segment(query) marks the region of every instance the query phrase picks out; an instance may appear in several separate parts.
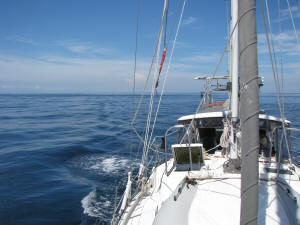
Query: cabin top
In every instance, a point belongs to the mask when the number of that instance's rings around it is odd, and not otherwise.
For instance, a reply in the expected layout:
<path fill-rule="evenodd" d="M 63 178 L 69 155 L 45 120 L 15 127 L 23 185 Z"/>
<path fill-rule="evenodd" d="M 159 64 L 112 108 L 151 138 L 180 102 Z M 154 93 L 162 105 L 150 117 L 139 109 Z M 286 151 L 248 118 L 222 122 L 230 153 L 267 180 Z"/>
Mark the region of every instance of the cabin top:
<path fill-rule="evenodd" d="M 190 115 L 180 117 L 178 120 L 179 123 L 185 122 L 189 121 L 193 119 L 197 119 L 214 118 L 224 118 L 228 117 L 229 113 L 229 111 L 217 111 L 219 112 L 214 112 L 198 113 Z M 278 117 L 267 115 L 262 113 L 260 114 L 259 115 L 259 119 L 262 120 L 267 120 L 281 123 L 283 122 L 281 118 L 276 118 Z M 288 120 L 285 120 L 286 125 L 292 123 Z"/>

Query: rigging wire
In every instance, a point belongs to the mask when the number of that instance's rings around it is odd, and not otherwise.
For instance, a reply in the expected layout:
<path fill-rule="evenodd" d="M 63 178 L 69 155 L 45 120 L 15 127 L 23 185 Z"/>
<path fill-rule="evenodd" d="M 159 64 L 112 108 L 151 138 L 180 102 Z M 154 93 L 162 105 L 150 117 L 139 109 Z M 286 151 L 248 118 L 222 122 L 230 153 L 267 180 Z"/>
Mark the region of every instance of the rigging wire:
<path fill-rule="evenodd" d="M 136 129 L 135 126 L 135 122 L 138 114 L 139 114 L 144 97 L 146 90 L 149 81 L 150 75 L 152 71 L 153 66 L 155 57 L 157 53 L 158 45 L 158 41 L 157 39 L 156 45 L 152 59 L 151 64 L 149 69 L 144 87 L 139 100 L 138 103 L 135 114 L 134 115 L 131 123 L 131 127 L 132 129 L 135 133 L 140 141 L 145 144 L 145 140 L 143 138 Z M 180 1 L 178 0 L 177 2 L 176 17 L 178 12 L 180 4 L 179 5 Z M 162 31 L 163 24 L 163 20 L 160 27 L 160 29 L 159 36 Z M 175 26 L 175 20 L 174 22 L 171 30 L 171 34 L 172 34 Z M 170 35 L 168 42 L 166 43 L 169 43 L 170 39 L 171 36 Z"/>
<path fill-rule="evenodd" d="M 204 102 L 204 100 L 207 96 L 209 92 L 211 85 L 212 80 L 215 77 L 218 70 L 225 54 L 227 51 L 228 47 L 230 43 L 234 32 L 241 19 L 250 11 L 254 9 L 252 8 L 251 8 L 247 10 L 241 15 L 240 16 L 233 27 L 229 37 L 223 51 L 221 56 L 217 64 L 212 76 L 212 79 L 206 79 L 207 83 L 205 91 L 201 100 L 196 110 L 187 130 L 190 130 L 194 123 L 194 122 L 196 115 L 199 111 L 201 106 Z M 186 138 L 187 134 L 186 132 L 180 143 Z"/>
<path fill-rule="evenodd" d="M 287 134 L 286 130 L 284 113 L 282 109 L 282 106 L 280 94 L 279 83 L 276 76 L 274 65 L 270 43 L 267 26 L 266 19 L 265 20 L 264 6 L 262 0 L 260 0 L 261 12 L 262 14 L 265 31 L 269 55 L 272 67 L 272 71 L 273 73 L 275 85 L 277 96 L 278 105 L 279 107 L 282 120 L 282 128 L 284 135 L 285 140 L 288 150 L 289 155 L 290 163 L 292 163 L 292 157 L 288 142 L 287 138 Z"/>
<path fill-rule="evenodd" d="M 182 8 L 181 13 L 178 24 L 176 34 L 174 39 L 172 48 L 171 53 L 169 60 L 167 69 L 164 81 L 158 104 L 157 106 L 155 115 L 154 120 L 152 127 L 148 145 L 149 146 L 151 147 L 153 144 L 153 140 L 150 144 L 151 141 L 155 126 L 161 102 L 165 87 L 166 80 L 167 78 L 171 63 L 177 38 L 182 22 L 183 14 L 185 8 L 186 0 L 184 0 L 184 2 Z M 177 9 L 178 12 L 179 4 L 180 3 L 178 0 Z M 175 16 L 173 25 L 175 24 L 176 18 Z M 170 35 L 172 35 L 173 31 L 172 32 L 171 30 Z M 169 44 L 170 38 L 169 39 L 167 45 Z M 176 13 L 177 16 L 177 11 Z"/>
<path fill-rule="evenodd" d="M 158 65 L 159 55 L 161 43 L 163 26 L 166 15 L 166 11 L 169 0 L 165 0 L 163 12 L 162 21 L 160 30 L 158 38 L 158 42 L 157 49 L 155 68 L 153 76 L 152 88 L 149 106 L 148 114 L 145 132 L 144 146 L 143 151 L 142 161 L 142 165 L 146 165 L 147 155 L 147 149 L 149 148 L 148 144 L 149 132 L 151 119 L 152 115 L 153 107 L 154 96 L 155 92 L 156 76 L 158 69 Z"/>
<path fill-rule="evenodd" d="M 288 6 L 291 19 L 294 31 L 298 46 L 300 47 L 300 44 L 298 35 L 295 24 L 294 19 L 290 5 L 289 0 L 286 0 Z"/>
<path fill-rule="evenodd" d="M 299 0 L 295 0 L 297 8 L 300 14 L 300 9 Z"/>
<path fill-rule="evenodd" d="M 154 52 L 152 58 L 149 70 L 148 71 L 148 72 L 144 87 L 139 100 L 136 111 L 133 117 L 131 124 L 131 126 L 135 133 L 139 139 L 139 140 L 145 144 L 145 140 L 143 138 L 138 132 L 135 127 L 135 122 L 138 114 L 141 108 L 141 107 L 148 84 L 149 80 L 152 70 L 155 58 L 155 57 L 157 54 L 158 48 L 159 46 L 159 37 L 158 39 L 156 43 Z M 159 32 L 158 37 L 162 36 L 161 35 L 162 31 L 164 22 L 164 19 L 165 15 L 163 15 L 163 18 L 161 23 Z"/>
<path fill-rule="evenodd" d="M 165 86 L 169 71 L 171 63 L 173 56 L 174 51 L 177 39 L 182 22 L 183 14 L 185 8 L 186 2 L 188 0 L 184 0 L 180 16 L 178 24 L 176 33 L 174 39 L 168 64 L 166 72 L 163 83 L 163 85 L 160 96 L 157 108 L 155 115 L 153 124 L 151 133 L 149 142 L 150 142 L 153 134 L 157 118 L 161 102 L 163 94 L 164 94 Z"/>
<path fill-rule="evenodd" d="M 158 77 L 157 79 L 155 88 L 157 89 L 159 85 L 159 81 L 161 72 L 163 67 L 163 64 L 165 60 L 166 55 L 170 40 L 172 36 L 174 29 L 174 28 L 176 24 L 176 19 L 177 17 L 180 4 L 179 5 L 180 1 L 181 0 L 177 0 L 177 6 L 175 15 L 171 29 L 169 35 L 168 39 L 166 42 L 167 34 L 167 26 L 168 12 L 167 10 L 167 14 L 165 26 L 164 46 L 163 54 L 162 57 L 159 72 Z"/>
<path fill-rule="evenodd" d="M 153 97 L 155 92 L 155 88 L 153 89 L 152 90 L 151 97 L 149 107 L 149 112 L 148 116 L 146 129 L 145 134 L 145 139 L 143 140 L 144 144 L 144 147 L 142 161 L 143 163 L 147 158 L 147 153 L 150 148 L 151 148 L 150 144 L 153 132 L 154 129 L 151 130 L 151 135 L 149 140 L 149 130 L 151 118 L 153 107 Z M 179 8 L 180 2 L 178 1 L 176 13 L 176 16 Z M 165 9 L 163 18 L 166 18 L 167 11 Z M 170 35 L 171 36 L 173 32 L 173 28 L 175 23 L 175 21 L 174 21 Z M 158 61 L 157 62 L 155 65 L 156 70 L 157 72 L 157 69 Z M 135 115 L 135 118 L 138 112 L 139 108 L 138 106 L 138 108 Z M 159 53 L 156 54 L 157 60 L 158 60 L 158 57 Z M 170 40 L 170 36 L 169 39 L 167 43 L 166 42 L 167 46 Z M 168 6 L 168 1 L 166 1 L 166 6 Z M 154 128 L 156 120 L 156 118 L 155 119 L 155 120 L 153 128 Z M 158 113 L 159 106 L 157 107 L 157 111 Z M 159 51 L 159 47 L 158 46 L 158 50 L 157 53 Z M 154 77 L 156 73 L 156 72 L 154 72 Z M 156 116 L 154 117 L 157 117 L 157 113 L 156 112 Z M 161 39 L 161 35 L 159 35 L 160 37 Z M 163 25 L 163 20 L 162 23 Z M 154 78 L 153 81 L 155 80 Z M 145 164 L 144 162 L 143 164 Z M 165 33 L 166 35 L 166 32 Z M 160 46 L 160 43 L 159 44 Z M 160 99 L 161 101 L 161 98 Z"/>
<path fill-rule="evenodd" d="M 275 68 L 275 73 L 277 80 L 277 82 L 279 82 L 277 66 L 276 54 L 275 51 L 273 35 L 271 24 L 270 15 L 269 11 L 268 0 L 265 0 L 266 8 L 267 15 L 269 28 L 270 30 L 270 36 L 272 48 L 274 60 Z M 279 88 L 279 95 L 280 93 L 280 85 L 278 86 Z"/>
<path fill-rule="evenodd" d="M 280 66 L 282 86 L 280 88 L 280 82 L 278 72 L 278 66 L 276 61 L 276 57 L 274 45 L 273 36 L 270 19 L 269 9 L 268 4 L 268 0 L 265 0 L 266 6 L 267 15 L 270 32 L 270 35 L 273 53 L 274 59 L 275 69 L 274 80 L 276 75 L 276 79 L 275 82 L 277 82 L 278 86 L 278 93 L 281 103 L 280 108 L 281 106 L 282 113 L 281 117 L 284 118 L 285 118 L 284 104 L 282 92 L 283 84 L 283 72 L 282 53 L 282 43 L 281 39 L 279 39 L 280 45 Z M 278 1 L 278 5 L 279 27 L 279 31 L 281 35 L 281 29 L 280 10 L 280 5 L 279 0 Z M 287 139 L 286 135 L 285 138 L 286 139 Z M 285 133 L 284 133 L 285 135 L 287 134 Z"/>
<path fill-rule="evenodd" d="M 137 0 L 137 8 L 136 25 L 136 39 L 135 43 L 134 60 L 134 66 L 133 79 L 132 102 L 132 113 L 134 113 L 135 104 L 135 100 L 136 84 L 136 75 L 137 61 L 138 43 L 139 24 L 140 14 L 140 0 Z M 133 143 L 133 130 L 131 130 L 130 147 L 130 160 L 132 159 Z"/>
<path fill-rule="evenodd" d="M 168 18 L 168 13 L 169 5 L 168 3 L 166 10 L 165 25 L 164 32 L 165 30 L 164 37 L 164 48 L 166 45 L 167 32 Z"/>
<path fill-rule="evenodd" d="M 226 23 L 227 27 L 227 40 L 229 39 L 230 35 L 230 11 L 229 13 L 230 7 L 230 0 L 225 0 L 226 2 L 226 21 L 227 25 Z M 228 74 L 232 73 L 230 72 L 231 70 L 231 63 L 230 50 L 228 50 L 228 68 L 229 66 Z"/>
<path fill-rule="evenodd" d="M 176 19 L 178 15 L 180 4 L 181 0 L 177 0 L 177 5 L 175 14 L 172 26 L 171 27 L 168 40 L 167 42 L 167 46 L 168 46 L 173 33 L 175 28 L 176 23 Z"/>
<path fill-rule="evenodd" d="M 278 73 L 278 67 L 276 54 L 274 41 L 272 29 L 270 15 L 269 11 L 268 0 L 265 0 L 268 23 L 270 31 L 270 36 L 272 47 L 273 54 L 275 67 L 275 73 L 277 80 L 279 90 L 278 94 L 280 95 L 281 103 L 281 104 L 283 115 L 285 115 L 284 110 L 284 106 L 283 97 L 282 93 L 283 83 L 282 84 L 280 88 L 280 81 Z M 280 47 L 280 59 L 281 77 L 281 81 L 283 82 L 283 73 L 282 54 L 282 42 L 280 38 L 279 37 Z M 279 15 L 279 29 L 281 35 L 281 27 L 280 14 Z M 280 6 L 278 6 L 279 8 L 280 10 Z M 280 11 L 278 12 L 280 13 Z"/>
<path fill-rule="evenodd" d="M 168 15 L 168 11 L 169 5 L 168 3 L 166 10 L 165 24 L 164 29 L 164 42 L 163 47 L 164 45 L 163 53 L 161 61 L 159 70 L 155 85 L 155 90 L 156 92 L 159 84 L 159 80 L 162 69 L 164 63 L 167 50 L 167 45 L 166 41 L 167 35 Z"/>
<path fill-rule="evenodd" d="M 281 82 L 281 86 L 282 94 L 284 91 L 284 80 L 283 63 L 283 59 L 282 54 L 283 56 L 282 47 L 282 41 L 280 37 L 279 39 L 279 43 L 280 59 L 280 74 Z M 278 24 L 279 34 L 282 34 L 281 19 L 281 15 L 280 0 L 277 1 L 278 9 Z M 283 112 L 285 112 L 285 108 L 284 99 L 282 96 L 282 102 Z"/>

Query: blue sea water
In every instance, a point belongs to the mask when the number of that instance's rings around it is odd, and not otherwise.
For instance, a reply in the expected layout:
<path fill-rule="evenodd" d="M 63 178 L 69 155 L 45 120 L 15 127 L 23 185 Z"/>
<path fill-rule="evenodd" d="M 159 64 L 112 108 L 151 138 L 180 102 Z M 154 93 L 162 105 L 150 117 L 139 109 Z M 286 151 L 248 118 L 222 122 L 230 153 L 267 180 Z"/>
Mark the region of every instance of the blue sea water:
<path fill-rule="evenodd" d="M 115 185 L 121 181 L 126 181 L 127 172 L 136 152 L 137 143 L 131 133 L 130 124 L 132 116 L 132 96 L 127 95 L 0 95 L 0 225 L 28 225 L 39 224 L 46 225 L 50 224 L 65 225 L 69 224 L 84 225 L 100 223 L 108 225 L 112 214 Z M 178 94 L 176 95 L 166 95 L 163 99 L 155 134 L 162 135 L 167 127 L 175 124 L 178 117 L 194 112 L 199 102 L 199 94 Z M 293 122 L 293 127 L 300 128 L 300 94 L 286 94 L 284 97 L 286 117 Z M 263 94 L 260 100 L 262 107 L 267 113 L 278 116 L 279 114 L 276 97 L 271 94 Z M 147 104 L 143 104 L 136 123 L 138 131 L 142 132 L 146 118 Z M 145 96 L 146 103 L 150 96 Z"/>

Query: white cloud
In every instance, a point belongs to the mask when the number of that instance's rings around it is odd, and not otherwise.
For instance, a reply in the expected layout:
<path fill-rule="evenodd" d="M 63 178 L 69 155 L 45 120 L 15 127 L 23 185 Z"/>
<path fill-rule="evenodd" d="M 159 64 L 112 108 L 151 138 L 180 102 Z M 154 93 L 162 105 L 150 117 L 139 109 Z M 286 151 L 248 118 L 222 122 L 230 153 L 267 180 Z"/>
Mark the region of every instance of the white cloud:
<path fill-rule="evenodd" d="M 146 80 L 146 75 L 138 72 L 136 72 L 135 76 L 135 80 L 136 84 L 141 85 L 139 84 L 144 84 L 144 83 Z M 132 78 L 128 78 L 125 80 L 128 84 L 133 85 L 134 81 L 133 83 L 133 76 Z"/>
<path fill-rule="evenodd" d="M 12 35 L 5 38 L 8 40 L 15 41 L 21 43 L 33 45 L 39 45 L 39 43 L 35 41 L 32 40 L 32 39 L 17 35 Z"/>
<path fill-rule="evenodd" d="M 1 73 L 0 77 L 1 83 L 1 87 L 0 92 L 5 93 L 26 93 L 30 92 L 63 93 L 69 92 L 74 93 L 95 93 L 107 92 L 111 93 L 126 92 L 131 92 L 133 81 L 133 61 L 124 59 L 79 58 L 71 57 L 65 57 L 54 55 L 44 55 L 38 59 L 34 59 L 5 55 L 0 55 L 0 63 Z M 182 64 L 173 64 L 172 69 L 169 75 L 169 83 L 173 84 L 169 88 L 170 91 L 184 91 L 183 87 L 189 86 L 190 88 L 199 84 L 193 80 L 197 70 L 190 65 Z M 149 68 L 149 59 L 140 59 L 138 64 L 136 76 L 136 91 L 138 92 L 143 89 L 146 79 L 147 72 Z M 152 81 L 150 77 L 148 88 L 150 88 Z M 189 69 L 192 71 L 187 71 Z"/>
<path fill-rule="evenodd" d="M 133 63 L 131 60 L 121 59 L 84 58 L 64 57 L 53 55 L 45 55 L 37 59 L 26 58 L 6 55 L 0 55 L 0 61 L 1 73 L 0 78 L 2 87 L 0 91 L 4 92 L 10 88 L 10 92 L 14 90 L 37 91 L 43 92 L 45 89 L 50 90 L 50 92 L 82 92 L 86 93 L 93 92 L 123 92 L 130 91 L 131 85 L 128 85 L 128 81 L 132 76 Z M 138 83 L 143 83 L 145 76 L 141 73 L 137 73 L 136 80 Z M 140 62 L 138 69 L 140 71 L 145 71 L 148 66 L 148 63 Z"/>
<path fill-rule="evenodd" d="M 280 43 L 281 45 L 281 52 L 286 55 L 287 56 L 300 56 L 300 47 L 297 42 L 296 39 L 295 33 L 292 31 L 286 31 L 279 34 L 272 34 L 275 51 L 277 53 L 279 53 L 280 51 Z M 261 54 L 268 54 L 268 48 L 266 39 L 266 35 L 264 33 L 262 34 L 258 34 L 258 53 Z M 269 33 L 270 44 L 272 44 L 271 36 Z M 297 31 L 299 37 L 299 31 Z"/>
<path fill-rule="evenodd" d="M 58 46 L 70 52 L 81 54 L 90 54 L 94 55 L 101 54 L 110 54 L 115 53 L 118 51 L 116 49 L 107 47 L 100 47 L 95 44 L 96 43 L 87 42 L 83 42 L 72 40 L 64 40 L 62 41 L 57 41 L 49 45 L 51 45 Z M 38 42 L 32 39 L 28 38 L 18 35 L 13 35 L 5 37 L 8 40 L 26 44 L 35 45 L 33 46 L 42 45 Z"/>
<path fill-rule="evenodd" d="M 280 21 L 282 22 L 283 21 L 291 20 L 290 10 L 287 8 L 283 9 L 281 9 Z M 299 9 L 297 6 L 292 6 L 291 9 L 292 15 L 294 19 L 296 18 L 300 18 L 300 14 Z M 276 19 L 277 23 L 278 21 L 278 16 Z M 295 3 L 298 4 L 298 3 L 299 2 Z"/>
<path fill-rule="evenodd" d="M 177 39 L 175 47 L 178 48 L 190 48 L 193 46 L 187 42 L 179 41 Z M 175 41 L 172 41 L 172 45 L 174 42 Z"/>
<path fill-rule="evenodd" d="M 187 18 L 182 21 L 182 25 L 190 25 L 195 23 L 199 20 L 195 17 L 190 16 L 190 17 Z"/>
<path fill-rule="evenodd" d="M 69 45 L 71 46 L 66 46 L 67 49 L 73 52 L 80 53 L 82 53 L 88 50 L 89 48 L 87 46 L 81 45 Z"/>
<path fill-rule="evenodd" d="M 70 40 L 63 40 L 65 41 L 60 41 L 56 42 L 57 45 L 62 47 L 67 50 L 71 52 L 77 53 L 81 53 L 102 54 L 108 54 L 116 52 L 116 50 L 112 48 L 108 48 L 100 47 L 93 43 L 86 42 L 82 42 Z"/>
<path fill-rule="evenodd" d="M 294 31 L 288 30 L 290 31 L 286 31 L 281 33 L 273 33 L 272 36 L 274 40 L 275 41 L 279 41 L 277 42 L 281 41 L 283 42 L 290 41 L 295 41 L 296 39 Z M 266 37 L 265 33 L 262 33 L 258 34 L 258 42 L 266 42 Z M 297 32 L 298 36 L 300 32 L 298 30 Z M 271 38 L 271 34 L 269 34 L 269 38 Z"/>
<path fill-rule="evenodd" d="M 109 48 L 103 48 L 93 43 L 74 41 L 65 41 L 55 42 L 54 45 L 78 54 L 73 54 L 73 57 L 64 57 L 60 55 L 52 54 L 45 54 L 34 59 L 9 55 L 0 55 L 0 65 L 1 71 L 0 75 L 1 85 L 0 91 L 4 92 L 8 90 L 12 92 L 15 90 L 32 90 L 38 92 L 42 92 L 46 90 L 50 92 L 79 92 L 83 93 L 98 92 L 130 92 L 132 87 L 133 60 L 123 59 L 118 56 L 112 58 L 100 55 L 103 53 L 111 53 L 116 50 Z M 198 52 L 195 51 L 186 56 L 175 56 L 170 70 L 167 87 L 168 91 L 197 91 L 200 83 L 196 82 L 192 79 L 199 73 L 211 73 L 215 67 L 221 54 L 215 51 L 209 52 Z M 299 46 L 297 45 L 292 31 L 288 31 L 281 34 L 274 34 L 273 37 L 276 44 L 281 41 L 285 47 L 282 51 L 291 58 L 293 56 L 300 56 Z M 145 81 L 150 60 L 143 58 L 139 60 L 136 76 L 136 82 L 137 88 L 142 88 Z M 267 55 L 267 48 L 264 34 L 258 34 L 259 48 L 260 53 Z M 300 70 L 296 60 L 288 60 L 285 68 L 289 70 L 290 74 L 297 74 L 296 70 Z M 220 73 L 226 70 L 227 66 L 227 59 L 224 59 L 222 65 L 226 64 Z M 270 68 L 266 63 L 263 67 L 266 73 L 270 72 Z M 188 44 L 178 42 L 183 46 Z M 295 83 L 288 81 L 293 85 Z"/>
<path fill-rule="evenodd" d="M 180 61 L 190 63 L 196 63 L 194 62 L 200 63 L 217 62 L 217 61 L 220 56 L 221 55 L 216 53 L 212 53 L 210 54 L 201 54 L 180 58 Z"/>

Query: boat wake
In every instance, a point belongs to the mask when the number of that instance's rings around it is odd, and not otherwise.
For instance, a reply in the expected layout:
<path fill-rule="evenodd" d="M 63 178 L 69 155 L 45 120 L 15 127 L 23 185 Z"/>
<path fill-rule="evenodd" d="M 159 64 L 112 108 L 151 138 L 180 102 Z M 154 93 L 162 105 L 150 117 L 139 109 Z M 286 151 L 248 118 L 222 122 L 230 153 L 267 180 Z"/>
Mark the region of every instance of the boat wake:
<path fill-rule="evenodd" d="M 111 202 L 107 197 L 102 195 L 103 191 L 102 192 L 99 188 L 95 188 L 92 192 L 90 192 L 87 196 L 82 199 L 81 203 L 84 210 L 83 213 L 91 217 L 102 218 L 108 218 L 107 215 L 111 213 Z"/>
<path fill-rule="evenodd" d="M 121 158 L 114 156 L 109 156 L 109 157 L 101 155 L 93 154 L 88 154 L 90 155 L 86 155 L 74 158 L 68 161 L 67 163 L 69 168 L 80 170 L 91 174 L 104 176 L 107 175 L 121 175 L 125 174 L 128 170 L 131 164 L 130 160 L 126 158 Z"/>
<path fill-rule="evenodd" d="M 123 156 L 117 156 L 105 155 L 102 153 L 100 154 L 88 154 L 74 157 L 70 159 L 66 162 L 67 167 L 71 169 L 73 175 L 83 177 L 88 180 L 95 188 L 89 193 L 81 200 L 81 205 L 83 209 L 84 219 L 82 219 L 86 222 L 81 224 L 91 224 L 90 220 L 93 221 L 97 224 L 109 224 L 112 215 L 113 209 L 114 194 L 115 190 L 114 187 L 115 183 L 123 179 L 127 179 L 127 173 L 132 165 L 132 163 L 130 159 Z M 137 164 L 135 164 L 133 168 L 137 168 Z"/>

